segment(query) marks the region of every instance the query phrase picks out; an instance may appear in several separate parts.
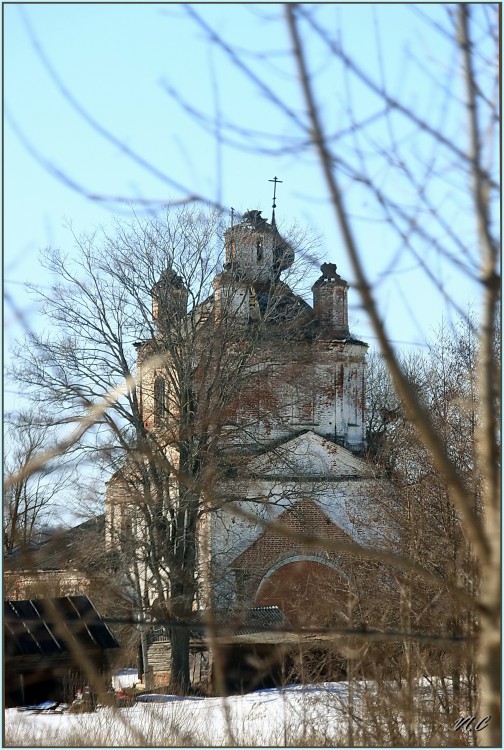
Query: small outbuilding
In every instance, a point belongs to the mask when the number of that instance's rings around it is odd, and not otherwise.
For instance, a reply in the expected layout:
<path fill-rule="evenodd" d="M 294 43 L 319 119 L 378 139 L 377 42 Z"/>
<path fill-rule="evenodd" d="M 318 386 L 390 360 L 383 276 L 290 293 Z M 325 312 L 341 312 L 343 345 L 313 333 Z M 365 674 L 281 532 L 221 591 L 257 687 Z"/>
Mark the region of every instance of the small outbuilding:
<path fill-rule="evenodd" d="M 118 642 L 87 596 L 67 596 L 51 599 L 36 599 L 17 601 L 4 601 L 4 641 L 5 707 L 27 704 L 36 704 L 44 700 L 70 702 L 77 691 L 89 683 L 95 691 L 100 683 L 104 688 L 109 682 L 109 662 L 110 650 L 120 647 Z"/>

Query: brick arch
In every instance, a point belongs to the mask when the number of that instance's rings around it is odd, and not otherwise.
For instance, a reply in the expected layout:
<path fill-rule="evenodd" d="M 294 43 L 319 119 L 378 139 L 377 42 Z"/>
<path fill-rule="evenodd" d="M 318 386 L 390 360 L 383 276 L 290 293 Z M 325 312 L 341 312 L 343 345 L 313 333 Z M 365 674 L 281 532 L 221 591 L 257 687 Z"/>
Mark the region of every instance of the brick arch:
<path fill-rule="evenodd" d="M 278 606 L 286 615 L 294 626 L 321 626 L 340 623 L 344 624 L 346 620 L 347 595 L 348 589 L 346 576 L 340 572 L 336 566 L 328 561 L 314 556 L 304 555 L 296 555 L 276 564 L 263 576 L 256 593 L 255 602 L 256 606 Z"/>
<path fill-rule="evenodd" d="M 323 558 L 317 555 L 301 554 L 293 554 L 278 561 L 270 567 L 270 568 L 263 576 L 258 586 L 258 590 L 267 579 L 271 577 L 279 568 L 289 563 L 302 561 L 319 563 L 335 570 L 344 581 L 348 581 L 348 576 L 332 561 L 326 558 Z"/>

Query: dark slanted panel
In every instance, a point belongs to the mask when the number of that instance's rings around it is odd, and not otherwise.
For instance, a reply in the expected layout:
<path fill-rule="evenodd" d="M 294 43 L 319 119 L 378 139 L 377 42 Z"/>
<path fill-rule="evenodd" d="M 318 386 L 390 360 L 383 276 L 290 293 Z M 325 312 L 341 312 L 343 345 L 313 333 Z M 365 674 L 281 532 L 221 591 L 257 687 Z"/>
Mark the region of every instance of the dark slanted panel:
<path fill-rule="evenodd" d="M 9 602 L 4 602 L 4 620 L 6 628 L 6 655 L 38 653 L 47 654 L 68 651 L 68 645 L 65 641 L 65 632 L 68 632 L 68 641 L 75 637 L 81 646 L 94 649 L 102 649 L 115 648 L 119 645 L 108 627 L 100 617 L 89 598 L 85 596 L 72 596 L 46 600 L 32 600 Z"/>
<path fill-rule="evenodd" d="M 56 654 L 65 651 L 64 646 L 45 621 L 41 618 L 39 602 L 29 600 L 16 602 L 4 602 L 4 625 L 5 629 L 4 654 L 7 657 L 18 655 L 47 654 Z"/>
<path fill-rule="evenodd" d="M 68 596 L 51 599 L 39 599 L 4 602 L 4 634 L 5 702 L 7 707 L 39 702 L 48 699 L 58 701 L 72 701 L 74 688 L 82 689 L 88 681 L 75 650 L 85 656 L 88 663 L 96 670 L 96 674 L 105 676 L 109 669 L 109 650 L 120 647 L 118 642 L 87 596 Z"/>

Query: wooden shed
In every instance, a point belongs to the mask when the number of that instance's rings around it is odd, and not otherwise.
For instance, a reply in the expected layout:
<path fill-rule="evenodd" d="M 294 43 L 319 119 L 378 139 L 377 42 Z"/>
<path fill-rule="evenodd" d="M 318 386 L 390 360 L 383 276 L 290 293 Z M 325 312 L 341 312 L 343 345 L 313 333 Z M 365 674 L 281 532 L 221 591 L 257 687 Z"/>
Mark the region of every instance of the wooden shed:
<path fill-rule="evenodd" d="M 87 596 L 67 596 L 51 599 L 36 599 L 4 602 L 4 643 L 5 703 L 6 707 L 25 704 L 33 704 L 45 700 L 72 701 L 76 690 L 92 682 L 91 675 L 100 676 L 102 684 L 108 683 L 109 656 L 110 650 L 120 647 L 118 642 Z"/>

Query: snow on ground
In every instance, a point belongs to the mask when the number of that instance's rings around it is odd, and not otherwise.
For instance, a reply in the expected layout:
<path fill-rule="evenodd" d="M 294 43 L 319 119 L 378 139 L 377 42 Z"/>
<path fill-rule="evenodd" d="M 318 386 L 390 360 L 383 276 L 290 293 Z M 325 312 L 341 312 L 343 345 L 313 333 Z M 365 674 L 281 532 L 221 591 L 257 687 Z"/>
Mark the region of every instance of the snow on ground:
<path fill-rule="evenodd" d="M 5 713 L 5 738 L 7 747 L 21 747 L 102 746 L 106 747 L 162 745 L 214 746 L 231 745 L 274 746 L 318 744 L 334 745 L 346 732 L 345 707 L 347 703 L 347 683 L 327 683 L 319 686 L 290 685 L 281 690 L 273 689 L 227 698 L 182 698 L 167 695 L 164 703 L 137 703 L 133 707 L 117 709 L 102 708 L 91 714 L 38 714 L 8 709 Z"/>

